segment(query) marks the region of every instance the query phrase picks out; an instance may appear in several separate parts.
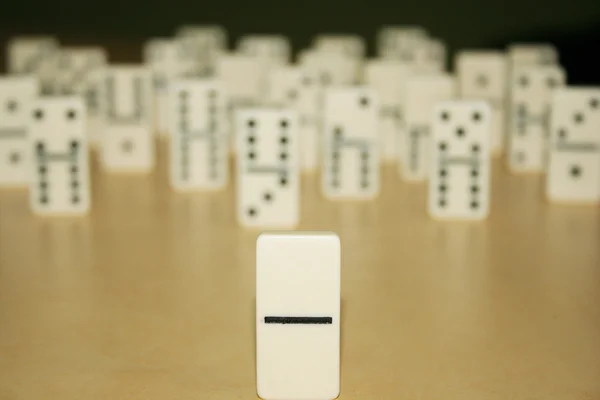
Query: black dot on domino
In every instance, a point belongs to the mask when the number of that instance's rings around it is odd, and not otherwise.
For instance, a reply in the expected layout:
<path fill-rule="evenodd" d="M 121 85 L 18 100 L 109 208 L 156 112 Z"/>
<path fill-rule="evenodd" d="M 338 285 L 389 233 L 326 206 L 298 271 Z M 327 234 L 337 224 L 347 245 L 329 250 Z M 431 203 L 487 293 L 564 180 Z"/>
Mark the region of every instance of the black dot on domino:
<path fill-rule="evenodd" d="M 482 116 L 480 112 L 474 112 L 472 116 L 473 121 L 478 122 L 480 122 L 482 120 Z"/>
<path fill-rule="evenodd" d="M 45 204 L 49 203 L 48 202 L 48 197 L 46 196 L 41 196 L 40 199 L 40 203 Z"/>
<path fill-rule="evenodd" d="M 34 111 L 33 115 L 34 119 L 38 120 L 42 120 L 44 116 L 44 114 L 43 110 L 39 109 L 38 109 Z"/>
<path fill-rule="evenodd" d="M 529 84 L 529 80 L 527 76 L 521 76 L 519 79 L 519 85 L 523 87 L 527 87 Z"/>
<path fill-rule="evenodd" d="M 280 139 L 280 143 L 284 145 L 286 145 L 288 142 L 288 138 L 286 136 L 282 136 Z"/>
<path fill-rule="evenodd" d="M 446 192 L 447 190 L 447 186 L 443 184 L 440 184 L 438 188 L 440 192 Z"/>
<path fill-rule="evenodd" d="M 281 178 L 280 179 L 280 185 L 282 186 L 286 186 L 288 182 L 287 178 L 283 177 Z"/>
<path fill-rule="evenodd" d="M 570 173 L 573 178 L 578 178 L 580 177 L 582 172 L 580 167 L 577 165 L 571 166 Z"/>
<path fill-rule="evenodd" d="M 71 182 L 71 186 L 73 189 L 77 189 L 79 186 L 79 182 L 75 180 Z"/>
<path fill-rule="evenodd" d="M 362 97 L 359 101 L 361 107 L 365 108 L 369 106 L 369 98 L 367 97 Z"/>
<path fill-rule="evenodd" d="M 18 103 L 14 100 L 9 100 L 6 105 L 7 110 L 10 114 L 11 113 L 16 111 L 18 107 Z"/>
<path fill-rule="evenodd" d="M 475 185 L 471 186 L 471 191 L 474 195 L 475 194 L 479 192 L 479 186 Z"/>
<path fill-rule="evenodd" d="M 447 143 L 445 142 L 440 142 L 438 145 L 439 150 L 444 151 L 447 149 Z"/>
<path fill-rule="evenodd" d="M 473 169 L 472 171 L 471 169 L 471 176 L 473 177 L 477 177 L 479 175 L 479 171 L 477 169 Z"/>
<path fill-rule="evenodd" d="M 256 125 L 256 121 L 253 119 L 249 119 L 247 122 L 247 126 L 251 128 L 254 128 Z"/>
<path fill-rule="evenodd" d="M 70 145 L 72 150 L 77 150 L 79 146 L 79 142 L 75 140 L 71 141 Z"/>
<path fill-rule="evenodd" d="M 591 108 L 594 109 L 598 109 L 600 104 L 600 100 L 597 98 L 592 98 L 589 103 Z"/>
<path fill-rule="evenodd" d="M 257 157 L 256 156 L 255 152 L 249 152 L 248 155 L 248 159 L 253 160 Z"/>
<path fill-rule="evenodd" d="M 45 146 L 43 142 L 37 142 L 36 147 L 36 149 L 38 153 L 42 153 L 44 152 Z"/>
<path fill-rule="evenodd" d="M 368 181 L 362 181 L 361 183 L 361 187 L 364 189 L 368 188 L 369 186 L 369 185 Z"/>
<path fill-rule="evenodd" d="M 287 128 L 289 124 L 287 120 L 284 119 L 280 121 L 280 126 L 283 128 Z"/>
<path fill-rule="evenodd" d="M 48 185 L 47 186 L 47 182 L 43 181 L 42 183 L 41 181 L 39 185 L 41 190 L 46 190 Z"/>
<path fill-rule="evenodd" d="M 477 209 L 479 207 L 479 203 L 475 201 L 472 201 L 470 205 L 472 209 Z"/>
<path fill-rule="evenodd" d="M 440 119 L 445 122 L 449 121 L 450 119 L 450 113 L 447 111 L 442 111 L 440 115 Z"/>
<path fill-rule="evenodd" d="M 254 217 L 258 214 L 256 209 L 252 207 L 247 210 L 247 213 L 249 217 Z"/>
<path fill-rule="evenodd" d="M 446 169 L 442 169 L 439 171 L 439 175 L 442 177 L 446 177 L 447 175 L 447 171 Z"/>
<path fill-rule="evenodd" d="M 446 201 L 444 199 L 440 199 L 438 202 L 439 207 L 444 208 L 446 205 Z"/>
<path fill-rule="evenodd" d="M 256 137 L 252 135 L 248 136 L 247 140 L 249 144 L 254 144 L 256 141 Z"/>
<path fill-rule="evenodd" d="M 69 111 L 68 109 L 66 116 L 68 120 L 75 120 L 77 115 L 76 111 L 72 109 L 70 109 Z"/>
<path fill-rule="evenodd" d="M 480 148 L 481 147 L 477 144 L 474 144 L 471 146 L 472 152 L 476 153 L 479 152 Z"/>
<path fill-rule="evenodd" d="M 463 138 L 465 136 L 466 132 L 464 128 L 462 127 L 458 127 L 455 132 L 456 134 L 459 138 Z"/>
<path fill-rule="evenodd" d="M 562 128 L 560 129 L 559 129 L 557 133 L 558 133 L 559 138 L 564 139 L 566 138 L 567 134 L 567 133 L 566 129 Z"/>
<path fill-rule="evenodd" d="M 9 156 L 9 163 L 12 164 L 17 164 L 20 162 L 21 158 L 20 153 L 16 152 L 12 152 Z"/>
<path fill-rule="evenodd" d="M 280 159 L 282 160 L 286 160 L 288 158 L 288 154 L 284 152 L 280 153 Z"/>
<path fill-rule="evenodd" d="M 74 166 L 71 166 L 71 173 L 76 174 L 78 171 L 78 167 L 76 165 L 72 165 Z"/>
<path fill-rule="evenodd" d="M 584 117 L 582 113 L 575 113 L 573 119 L 574 117 L 574 121 L 576 124 L 580 124 L 584 122 Z"/>
<path fill-rule="evenodd" d="M 273 198 L 273 196 L 270 192 L 266 192 L 263 196 L 263 199 L 267 202 L 271 202 Z"/>
<path fill-rule="evenodd" d="M 73 196 L 72 199 L 71 198 L 73 204 L 75 204 L 79 203 L 80 200 L 78 196 Z"/>

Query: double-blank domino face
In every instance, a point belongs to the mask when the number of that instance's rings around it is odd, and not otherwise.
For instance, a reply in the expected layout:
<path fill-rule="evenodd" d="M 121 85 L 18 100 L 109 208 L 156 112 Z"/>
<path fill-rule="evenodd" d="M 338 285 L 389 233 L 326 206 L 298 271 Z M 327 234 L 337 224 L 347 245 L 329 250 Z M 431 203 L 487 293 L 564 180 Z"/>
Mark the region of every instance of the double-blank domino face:
<path fill-rule="evenodd" d="M 546 66 L 517 66 L 513 71 L 511 79 L 511 98 L 510 105 L 511 123 L 509 133 L 509 140 L 508 164 L 512 172 L 540 172 L 545 169 L 549 123 L 552 94 L 556 88 L 564 86 L 565 78 L 563 70 L 557 66 L 550 65 Z"/>
<path fill-rule="evenodd" d="M 290 107 L 299 113 L 300 122 L 301 166 L 304 171 L 314 171 L 318 163 L 319 146 L 320 114 L 322 102 L 322 88 L 317 75 L 302 68 L 285 66 L 273 68 L 269 73 L 268 86 L 268 100 L 273 103 Z"/>
<path fill-rule="evenodd" d="M 331 199 L 369 199 L 375 197 L 380 191 L 379 138 L 378 134 L 379 122 L 379 100 L 373 89 L 365 87 L 341 87 L 328 89 L 325 94 L 324 116 L 322 189 L 325 196 Z"/>
<path fill-rule="evenodd" d="M 300 190 L 298 118 L 296 111 L 262 108 L 239 110 L 236 117 L 237 161 L 237 202 L 238 220 L 242 225 L 250 227 L 293 227 L 298 224 L 300 212 L 299 202 Z"/>
<path fill-rule="evenodd" d="M 380 136 L 381 156 L 382 160 L 389 162 L 393 162 L 397 160 L 399 151 L 399 138 L 404 137 L 403 134 L 402 118 L 407 79 L 412 75 L 412 68 L 407 64 L 400 61 L 383 59 L 369 62 L 366 66 L 365 71 L 365 80 L 367 84 L 375 89 L 380 99 Z"/>
<path fill-rule="evenodd" d="M 468 219 L 484 219 L 488 214 L 489 209 L 490 173 L 490 159 L 491 111 L 487 103 L 480 101 L 446 101 L 437 105 L 433 115 L 432 161 L 429 180 L 429 213 L 433 218 Z"/>
<path fill-rule="evenodd" d="M 7 186 L 22 186 L 27 185 L 30 159 L 28 149 L 27 136 L 30 104 L 37 95 L 38 89 L 37 80 L 33 77 L 15 77 L 0 77 L 0 187 Z"/>
<path fill-rule="evenodd" d="M 457 59 L 458 82 L 460 97 L 467 99 L 480 99 L 488 101 L 492 108 L 492 149 L 496 154 L 503 149 L 504 141 L 505 114 L 504 109 L 506 100 L 508 72 L 507 68 L 506 57 L 503 52 L 489 51 L 466 51 L 460 53 Z"/>
<path fill-rule="evenodd" d="M 254 104 L 261 100 L 265 93 L 265 63 L 259 57 L 240 54 L 223 54 L 218 58 L 217 67 L 217 76 L 224 84 L 229 97 L 234 104 Z"/>
<path fill-rule="evenodd" d="M 327 400 L 337 398 L 340 390 L 340 299 L 341 251 L 339 238 L 335 234 L 294 232 L 287 234 L 261 234 L 257 242 L 256 279 L 257 374 L 257 386 L 259 397 L 268 400 L 294 400 L 298 399 Z"/>
<path fill-rule="evenodd" d="M 221 84 L 217 81 L 188 79 L 175 81 L 170 94 L 170 118 L 172 137 L 170 142 L 171 152 L 170 163 L 171 183 L 174 188 L 179 190 L 192 189 L 217 189 L 222 188 L 226 185 L 228 177 L 228 161 L 227 156 L 228 144 L 226 120 L 226 97 Z"/>
<path fill-rule="evenodd" d="M 102 80 L 103 100 L 103 112 L 106 119 L 106 124 L 102 141 L 102 158 L 105 169 L 116 171 L 147 172 L 153 168 L 155 160 L 154 153 L 153 126 L 153 108 L 152 104 L 153 94 L 150 71 L 143 67 L 129 66 L 108 67 Z"/>
<path fill-rule="evenodd" d="M 600 201 L 600 87 L 582 87 L 574 88 L 568 87 L 557 89 L 554 94 L 552 104 L 551 130 L 549 148 L 549 161 L 546 178 L 546 192 L 549 199 L 554 201 L 567 202 L 596 203 Z"/>
<path fill-rule="evenodd" d="M 30 134 L 29 143 L 32 161 L 30 188 L 30 202 L 32 210 L 39 214 L 82 214 L 88 211 L 90 206 L 90 183 L 87 142 L 85 135 L 85 109 L 82 99 L 73 97 L 35 100 L 31 109 L 30 120 Z"/>
<path fill-rule="evenodd" d="M 429 172 L 431 139 L 430 134 L 432 112 L 437 102 L 452 98 L 455 93 L 455 85 L 454 80 L 451 76 L 443 74 L 417 76 L 410 78 L 407 84 L 405 121 L 406 133 L 405 138 L 406 142 L 404 147 L 405 153 L 402 157 L 403 163 L 400 167 L 400 171 L 403 178 L 409 181 L 421 181 L 426 179 Z"/>
<path fill-rule="evenodd" d="M 289 62 L 291 54 L 291 46 L 288 39 L 284 36 L 280 35 L 248 35 L 241 38 L 238 44 L 238 50 L 243 54 L 257 57 L 265 61 L 266 65 L 269 67 L 286 65 Z"/>

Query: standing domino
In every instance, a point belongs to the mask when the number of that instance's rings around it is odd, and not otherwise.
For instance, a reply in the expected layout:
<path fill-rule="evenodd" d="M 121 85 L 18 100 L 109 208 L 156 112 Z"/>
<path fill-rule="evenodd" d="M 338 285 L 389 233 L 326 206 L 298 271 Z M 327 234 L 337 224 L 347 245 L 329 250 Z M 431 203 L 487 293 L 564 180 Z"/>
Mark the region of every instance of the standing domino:
<path fill-rule="evenodd" d="M 103 110 L 106 121 L 104 136 L 102 140 L 102 159 L 104 167 L 110 171 L 148 172 L 154 167 L 153 110 L 152 103 L 153 95 L 150 71 L 144 67 L 132 66 L 112 66 L 106 70 L 102 83 L 103 97 Z"/>
<path fill-rule="evenodd" d="M 227 184 L 228 174 L 228 161 L 227 156 L 228 144 L 226 120 L 227 115 L 225 94 L 221 84 L 213 80 L 202 80 L 189 79 L 174 81 L 170 95 L 170 118 L 172 137 L 170 144 L 171 153 L 170 160 L 170 177 L 172 187 L 178 190 L 193 189 L 221 189 Z"/>
<path fill-rule="evenodd" d="M 401 158 L 403 162 L 399 169 L 403 178 L 408 181 L 423 181 L 429 176 L 429 164 L 431 141 L 430 132 L 432 111 L 437 103 L 454 97 L 455 91 L 455 82 L 451 76 L 444 74 L 414 76 L 407 81 L 405 122 L 406 130 L 405 144 L 404 148 L 406 153 Z"/>
<path fill-rule="evenodd" d="M 406 88 L 406 83 L 412 72 L 411 67 L 401 61 L 391 60 L 375 60 L 368 63 L 365 69 L 365 79 L 366 83 L 377 91 L 380 99 L 380 112 L 381 116 L 380 123 L 380 140 L 381 156 L 383 161 L 391 163 L 397 161 L 399 150 L 399 137 L 403 137 L 402 115 Z"/>
<path fill-rule="evenodd" d="M 549 129 L 550 109 L 553 90 L 565 85 L 565 74 L 559 66 L 549 65 L 547 66 L 518 66 L 514 69 L 511 81 L 511 95 L 510 108 L 511 121 L 509 133 L 509 139 L 508 166 L 512 172 L 540 172 L 545 169 Z"/>
<path fill-rule="evenodd" d="M 37 80 L 33 77 L 12 77 L 0 77 L 0 187 L 15 186 L 26 186 L 28 182 L 30 161 L 27 138 L 27 133 L 29 122 L 29 112 L 30 104 L 38 94 L 38 87 Z"/>
<path fill-rule="evenodd" d="M 551 201 L 596 204 L 600 202 L 600 87 L 568 87 L 557 89 L 554 93 L 552 105 L 551 130 L 549 148 L 549 161 L 546 178 L 546 195 Z"/>
<path fill-rule="evenodd" d="M 468 101 L 463 100 L 438 103 L 433 114 L 432 166 L 430 170 L 428 212 L 433 218 L 478 220 L 486 218 L 489 212 L 490 194 L 490 160 L 491 110 L 488 104 L 482 101 Z"/>
<path fill-rule="evenodd" d="M 51 36 L 36 36 L 32 37 L 17 37 L 10 40 L 7 47 L 8 72 L 11 74 L 26 75 L 32 75 L 38 78 L 43 93 L 48 93 L 52 92 L 54 79 L 56 74 L 57 62 L 57 52 L 59 47 L 59 43 L 57 39 Z"/>
<path fill-rule="evenodd" d="M 518 44 L 513 44 L 509 46 L 508 51 L 511 68 L 522 65 L 550 65 L 558 63 L 558 53 L 556 49 L 553 45 L 546 43 L 520 43 Z"/>
<path fill-rule="evenodd" d="M 303 171 L 311 172 L 316 170 L 318 164 L 319 146 L 320 119 L 323 91 L 317 75 L 302 68 L 285 66 L 272 69 L 269 75 L 268 84 L 268 100 L 275 104 L 280 104 L 294 109 L 299 112 L 300 124 L 301 166 Z"/>
<path fill-rule="evenodd" d="M 293 227 L 298 224 L 300 212 L 300 175 L 299 170 L 300 162 L 298 126 L 298 116 L 296 111 L 262 108 L 239 109 L 237 116 L 236 133 L 238 154 L 237 155 L 237 203 L 238 219 L 241 224 L 248 227 Z"/>
<path fill-rule="evenodd" d="M 337 398 L 340 391 L 340 323 L 341 249 L 339 237 L 332 233 L 295 232 L 286 234 L 261 234 L 257 241 L 256 273 L 257 391 L 259 396 L 266 400 L 293 400 L 297 399 L 330 400 Z"/>
<path fill-rule="evenodd" d="M 466 99 L 480 99 L 488 101 L 492 109 L 492 150 L 494 154 L 499 154 L 504 149 L 505 133 L 505 115 L 504 111 L 506 102 L 508 73 L 505 53 L 497 51 L 462 51 L 457 58 L 458 84 L 460 97 Z"/>
<path fill-rule="evenodd" d="M 277 66 L 283 66 L 289 64 L 291 53 L 291 46 L 288 38 L 282 35 L 248 35 L 241 38 L 238 44 L 238 51 L 242 54 L 248 55 L 260 58 L 268 69 Z"/>
<path fill-rule="evenodd" d="M 314 40 L 314 46 L 318 51 L 331 52 L 345 55 L 356 60 L 360 60 L 364 59 L 366 46 L 363 38 L 357 35 L 347 34 L 324 34 L 317 36 Z"/>
<path fill-rule="evenodd" d="M 330 199 L 373 199 L 379 192 L 380 185 L 379 142 L 379 101 L 373 89 L 365 87 L 340 87 L 328 89 L 325 95 L 323 143 L 323 156 L 322 189 L 324 196 Z"/>
<path fill-rule="evenodd" d="M 33 161 L 31 170 L 30 191 L 30 202 L 32 210 L 37 214 L 65 214 L 74 215 L 87 213 L 90 207 L 90 177 L 89 172 L 88 149 L 85 131 L 86 120 L 84 104 L 82 98 L 68 97 L 42 99 L 35 101 L 31 110 L 29 143 Z"/>

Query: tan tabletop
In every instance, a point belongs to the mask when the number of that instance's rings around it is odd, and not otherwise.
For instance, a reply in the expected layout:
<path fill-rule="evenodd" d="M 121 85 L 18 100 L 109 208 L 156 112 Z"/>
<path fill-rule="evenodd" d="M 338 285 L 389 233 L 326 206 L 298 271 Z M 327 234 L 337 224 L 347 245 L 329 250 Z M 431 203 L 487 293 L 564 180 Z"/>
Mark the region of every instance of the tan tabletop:
<path fill-rule="evenodd" d="M 303 230 L 332 230 L 342 238 L 342 399 L 501 400 L 600 399 L 600 208 L 550 205 L 543 200 L 541 179 L 535 176 L 510 176 L 498 164 L 494 165 L 492 215 L 483 223 L 435 222 L 425 214 L 426 186 L 402 183 L 391 167 L 384 169 L 383 192 L 377 201 L 361 203 L 333 203 L 320 198 L 315 177 L 305 177 L 302 198 Z M 25 190 L 0 191 L 0 399 L 4 400 L 255 399 L 254 266 L 256 233 L 236 226 L 233 185 L 223 192 L 178 194 L 171 191 L 166 180 L 165 152 L 163 147 L 157 172 L 144 176 L 109 175 L 93 168 L 93 213 L 84 219 L 43 219 L 30 214 Z"/>

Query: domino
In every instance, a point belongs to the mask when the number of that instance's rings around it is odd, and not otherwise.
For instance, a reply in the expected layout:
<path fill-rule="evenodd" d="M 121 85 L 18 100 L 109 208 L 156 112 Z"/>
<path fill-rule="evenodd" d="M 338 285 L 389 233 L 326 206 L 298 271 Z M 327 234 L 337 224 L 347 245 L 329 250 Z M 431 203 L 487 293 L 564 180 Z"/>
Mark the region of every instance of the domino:
<path fill-rule="evenodd" d="M 379 99 L 374 90 L 367 87 L 337 87 L 328 89 L 325 94 L 324 107 L 323 154 L 322 190 L 325 197 L 333 200 L 338 199 L 352 199 L 361 200 L 371 199 L 377 196 L 380 188 L 379 115 Z"/>
<path fill-rule="evenodd" d="M 558 51 L 553 45 L 546 43 L 519 43 L 510 45 L 508 49 L 508 54 L 511 67 L 519 65 L 543 65 L 558 64 Z"/>
<path fill-rule="evenodd" d="M 169 111 L 169 83 L 175 79 L 193 71 L 193 66 L 184 58 L 184 50 L 180 42 L 174 39 L 153 38 L 145 43 L 143 51 L 143 58 L 146 65 L 151 70 L 152 76 L 154 99 L 154 124 L 156 127 L 157 133 L 160 137 L 165 138 L 169 136 L 169 123 L 168 119 Z"/>
<path fill-rule="evenodd" d="M 340 392 L 340 330 L 341 244 L 338 236 L 332 233 L 312 232 L 295 232 L 291 233 L 265 233 L 258 236 L 256 254 L 256 323 L 257 365 L 257 390 L 259 397 L 268 400 L 303 399 L 328 400 L 337 398 Z"/>
<path fill-rule="evenodd" d="M 299 58 L 299 62 L 301 66 L 311 73 L 318 75 L 322 86 L 326 87 L 333 86 L 339 86 L 352 85 L 357 83 L 358 77 L 361 73 L 361 66 L 358 60 L 342 53 L 322 50 L 316 51 L 306 51 L 301 54 Z"/>
<path fill-rule="evenodd" d="M 431 118 L 434 107 L 438 102 L 451 99 L 455 96 L 456 90 L 455 80 L 452 76 L 445 74 L 436 74 L 434 75 L 415 75 L 408 80 L 406 88 L 405 136 L 399 140 L 405 140 L 404 149 L 406 153 L 400 157 L 403 161 L 399 166 L 399 172 L 403 179 L 410 182 L 424 181 L 429 176 L 431 132 Z"/>
<path fill-rule="evenodd" d="M 355 60 L 361 60 L 365 57 L 366 49 L 366 45 L 364 39 L 358 35 L 346 34 L 323 34 L 317 36 L 314 40 L 314 48 L 320 51 L 327 52 L 331 52 L 344 55 Z"/>
<path fill-rule="evenodd" d="M 75 97 L 35 99 L 30 110 L 29 123 L 30 136 L 28 142 L 32 160 L 30 183 L 30 205 L 33 212 L 42 215 L 80 215 L 89 212 L 91 199 L 90 192 L 90 179 L 87 142 L 85 132 L 86 119 L 83 99 Z"/>
<path fill-rule="evenodd" d="M 426 38 L 416 42 L 413 48 L 413 67 L 415 71 L 424 74 L 442 73 L 446 71 L 446 64 L 447 52 L 446 45 L 440 39 Z"/>
<path fill-rule="evenodd" d="M 428 39 L 427 31 L 423 28 L 418 26 L 385 26 L 378 32 L 377 39 L 377 50 L 379 57 L 386 59 L 394 59 L 409 63 L 414 62 L 416 48 Z"/>
<path fill-rule="evenodd" d="M 265 227 L 292 228 L 299 223 L 300 213 L 300 182 L 299 141 L 298 128 L 299 124 L 297 111 L 272 108 L 246 108 L 238 111 L 236 124 L 237 154 L 237 213 L 240 224 L 246 227 Z"/>
<path fill-rule="evenodd" d="M 260 58 L 268 68 L 287 65 L 290 61 L 291 55 L 291 45 L 288 38 L 282 35 L 246 35 L 241 38 L 238 43 L 238 49 L 239 53 Z"/>
<path fill-rule="evenodd" d="M 229 53 L 231 54 L 223 54 L 218 58 L 217 65 L 217 78 L 224 83 L 226 92 L 234 105 L 249 105 L 256 104 L 264 98 L 266 90 L 266 68 L 263 61 L 258 57 L 248 55 Z"/>
<path fill-rule="evenodd" d="M 101 159 L 104 169 L 113 172 L 148 172 L 152 170 L 155 164 L 155 148 L 153 136 L 153 108 L 152 104 L 153 94 L 150 69 L 132 64 L 107 67 L 102 81 L 103 113 L 106 123 L 102 143 Z"/>
<path fill-rule="evenodd" d="M 186 72 L 191 76 L 209 76 L 214 75 L 216 68 L 216 64 L 219 54 L 227 49 L 228 38 L 225 29 L 217 25 L 187 25 L 181 27 L 177 30 L 175 40 L 182 51 L 180 61 L 186 64 Z"/>
<path fill-rule="evenodd" d="M 500 51 L 483 50 L 485 51 L 464 51 L 459 53 L 456 60 L 456 67 L 458 78 L 459 96 L 466 99 L 480 99 L 488 101 L 492 109 L 492 152 L 498 156 L 504 149 L 505 135 L 505 105 L 507 100 L 508 74 L 506 56 Z"/>
<path fill-rule="evenodd" d="M 268 102 L 289 107 L 297 111 L 300 119 L 299 129 L 301 154 L 301 169 L 305 172 L 314 172 L 319 164 L 319 154 L 320 148 L 319 143 L 321 120 L 321 113 L 323 90 L 318 75 L 299 67 L 284 66 L 272 69 L 268 79 Z"/>
<path fill-rule="evenodd" d="M 600 204 L 600 87 L 566 87 L 555 89 L 552 100 L 551 132 L 550 137 L 549 160 L 546 178 L 546 196 L 551 202 L 593 204 Z"/>
<path fill-rule="evenodd" d="M 37 79 L 31 76 L 9 76 L 0 78 L 0 187 L 15 187 L 26 186 L 29 181 L 29 170 L 30 162 L 28 140 L 29 113 L 30 103 L 38 96 L 38 84 Z"/>
<path fill-rule="evenodd" d="M 365 69 L 365 83 L 375 89 L 380 100 L 380 153 L 383 161 L 389 163 L 395 163 L 398 159 L 400 142 L 397 138 L 405 136 L 400 131 L 404 129 L 402 116 L 404 108 L 406 87 L 407 82 L 413 71 L 412 67 L 402 61 L 378 59 L 368 62 Z"/>
<path fill-rule="evenodd" d="M 53 89 L 53 81 L 55 77 L 57 66 L 56 57 L 59 46 L 58 40 L 51 36 L 13 37 L 12 38 L 7 45 L 8 72 L 13 75 L 32 75 L 38 78 L 41 88 L 42 93 L 51 93 Z"/>
<path fill-rule="evenodd" d="M 58 66 L 52 92 L 64 96 L 77 95 L 81 96 L 85 99 L 87 120 L 86 131 L 89 145 L 97 145 L 103 130 L 103 121 L 99 114 L 99 83 L 100 75 L 107 64 L 107 56 L 105 51 L 99 47 L 62 47 L 57 52 Z"/>
<path fill-rule="evenodd" d="M 436 219 L 482 220 L 489 214 L 490 202 L 490 158 L 491 110 L 488 103 L 481 101 L 458 100 L 442 102 L 435 107 L 433 114 L 432 167 L 429 173 L 429 187 L 428 206 L 429 214 Z"/>
<path fill-rule="evenodd" d="M 511 81 L 510 99 L 511 119 L 509 134 L 509 150 L 507 159 L 510 172 L 542 172 L 545 168 L 547 161 L 547 145 L 549 132 L 550 112 L 552 94 L 556 88 L 564 86 L 565 82 L 565 75 L 563 69 L 554 65 L 546 66 L 518 66 L 514 69 Z"/>
<path fill-rule="evenodd" d="M 228 182 L 228 164 L 227 109 L 227 100 L 221 83 L 214 80 L 188 79 L 181 79 L 174 82 L 170 95 L 170 130 L 173 134 L 170 144 L 170 178 L 171 186 L 176 190 L 207 189 L 223 189 Z"/>

